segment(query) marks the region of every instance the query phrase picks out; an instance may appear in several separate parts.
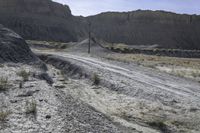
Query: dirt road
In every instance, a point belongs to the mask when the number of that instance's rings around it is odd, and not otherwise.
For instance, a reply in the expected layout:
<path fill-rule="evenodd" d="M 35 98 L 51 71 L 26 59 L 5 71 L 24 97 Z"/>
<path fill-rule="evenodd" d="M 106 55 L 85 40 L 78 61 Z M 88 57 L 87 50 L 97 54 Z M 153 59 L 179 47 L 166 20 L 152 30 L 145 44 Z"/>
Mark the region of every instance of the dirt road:
<path fill-rule="evenodd" d="M 59 58 L 61 57 L 65 60 L 71 59 L 77 62 L 77 64 L 86 69 L 90 69 L 90 71 L 93 71 L 99 75 L 101 79 L 109 81 L 117 86 L 118 91 L 131 96 L 137 96 L 142 97 L 149 100 L 157 100 L 157 98 L 162 99 L 165 101 L 177 100 L 181 102 L 189 102 L 191 105 L 191 102 L 198 103 L 200 100 L 200 84 L 196 82 L 189 80 L 176 77 L 163 73 L 153 70 L 141 67 L 134 65 L 127 67 L 123 66 L 127 64 L 114 64 L 114 62 L 109 62 L 105 60 L 91 57 L 84 57 L 79 55 L 75 55 L 69 54 L 62 52 L 41 52 L 44 53 L 54 55 Z"/>
<path fill-rule="evenodd" d="M 158 117 L 163 119 L 163 115 L 165 120 L 171 122 L 173 118 L 180 119 L 177 121 L 184 122 L 182 121 L 193 123 L 188 127 L 196 129 L 200 128 L 199 127 L 200 121 L 192 120 L 194 118 L 200 113 L 200 83 L 190 80 L 173 76 L 168 74 L 159 72 L 155 70 L 135 65 L 136 64 L 127 64 L 120 62 L 109 61 L 102 58 L 97 58 L 89 56 L 78 54 L 73 54 L 62 52 L 45 51 L 41 51 L 35 50 L 36 53 L 43 54 L 48 54 L 48 59 L 51 64 L 56 66 L 61 63 L 53 64 L 50 59 L 58 59 L 62 62 L 65 62 L 63 66 L 61 65 L 64 68 L 66 68 L 73 64 L 82 70 L 77 72 L 82 72 L 83 71 L 87 72 L 95 73 L 99 76 L 101 83 L 99 84 L 106 88 L 110 91 L 125 96 L 121 99 L 126 99 L 125 97 L 134 98 L 136 103 L 144 103 L 143 107 L 147 107 L 148 108 L 148 112 L 146 116 L 141 118 L 141 116 L 134 116 L 141 119 L 146 122 L 150 119 L 150 115 Z M 81 99 L 87 101 L 89 105 L 92 101 L 86 97 Z M 128 108 L 124 111 L 129 114 L 125 114 L 130 116 L 131 112 Z M 132 106 L 129 108 L 134 108 L 135 110 L 140 106 Z M 98 109 L 94 102 L 92 106 Z M 142 112 L 145 109 L 138 109 Z M 192 112 L 193 108 L 197 111 Z M 186 128 L 183 123 L 183 128 Z M 92 96 L 87 93 L 90 97 Z M 78 90 L 82 92 L 83 90 Z M 111 102 L 112 100 L 106 102 Z M 154 106 L 150 108 L 149 106 Z M 137 111 L 133 111 L 134 113 Z M 130 120 L 126 120 L 130 122 Z"/>

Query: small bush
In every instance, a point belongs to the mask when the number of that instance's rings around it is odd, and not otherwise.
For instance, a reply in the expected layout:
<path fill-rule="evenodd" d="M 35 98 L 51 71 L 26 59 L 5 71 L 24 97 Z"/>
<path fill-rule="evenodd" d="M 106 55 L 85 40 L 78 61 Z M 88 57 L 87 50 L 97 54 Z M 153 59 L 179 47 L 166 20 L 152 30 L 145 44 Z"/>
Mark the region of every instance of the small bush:
<path fill-rule="evenodd" d="M 24 70 L 21 70 L 21 71 L 16 74 L 24 79 L 22 80 L 24 81 L 28 81 L 29 79 L 30 73 Z"/>
<path fill-rule="evenodd" d="M 0 78 L 0 91 L 3 91 L 7 90 L 9 85 L 8 84 L 8 78 Z"/>
<path fill-rule="evenodd" d="M 5 66 L 2 64 L 0 64 L 0 68 L 3 68 Z"/>
<path fill-rule="evenodd" d="M 100 79 L 98 75 L 96 74 L 94 74 L 92 79 L 93 81 L 94 86 L 95 85 L 99 85 L 100 81 Z"/>
<path fill-rule="evenodd" d="M 152 121 L 154 122 L 149 122 L 146 124 L 150 125 L 150 126 L 158 129 L 164 133 L 168 133 L 168 129 L 166 124 L 162 121 Z"/>
<path fill-rule="evenodd" d="M 2 122 L 6 121 L 7 117 L 12 113 L 9 111 L 1 111 L 0 114 L 0 121 Z"/>
<path fill-rule="evenodd" d="M 23 88 L 23 83 L 21 82 L 20 81 L 19 86 L 20 89 Z"/>
<path fill-rule="evenodd" d="M 27 100 L 26 105 L 26 114 L 31 114 L 35 116 L 36 116 L 37 110 L 37 105 L 35 101 L 29 102 Z"/>

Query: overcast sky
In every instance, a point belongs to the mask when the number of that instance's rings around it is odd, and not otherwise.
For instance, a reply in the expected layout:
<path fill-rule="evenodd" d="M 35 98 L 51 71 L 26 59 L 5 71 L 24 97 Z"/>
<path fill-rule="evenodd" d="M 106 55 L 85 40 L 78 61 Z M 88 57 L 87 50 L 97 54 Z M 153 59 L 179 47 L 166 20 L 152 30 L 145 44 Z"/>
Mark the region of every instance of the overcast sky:
<path fill-rule="evenodd" d="M 200 14 L 200 0 L 52 0 L 57 2 L 69 5 L 73 15 L 80 15 L 85 16 L 97 14 L 101 12 L 112 11 L 130 11 L 140 9 L 160 10 L 172 11 L 173 12 L 179 13 L 196 14 Z"/>

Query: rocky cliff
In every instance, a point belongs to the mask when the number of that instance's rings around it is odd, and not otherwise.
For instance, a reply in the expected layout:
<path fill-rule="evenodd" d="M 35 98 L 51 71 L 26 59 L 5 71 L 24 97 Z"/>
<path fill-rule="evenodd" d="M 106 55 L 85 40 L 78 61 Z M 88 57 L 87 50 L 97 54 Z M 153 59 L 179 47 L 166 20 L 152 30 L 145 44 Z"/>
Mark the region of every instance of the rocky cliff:
<path fill-rule="evenodd" d="M 96 15 L 84 18 L 85 17 L 77 17 L 72 15 L 70 10 L 68 6 L 57 3 L 50 0 L 0 0 L 0 22 L 18 33 L 26 39 L 38 40 L 57 41 L 65 41 L 63 42 L 77 41 L 83 38 L 87 38 L 88 21 L 91 21 L 92 25 L 92 34 L 96 37 L 104 40 L 109 42 L 118 43 L 125 43 L 131 45 L 152 45 L 156 44 L 162 48 L 196 49 L 200 49 L 200 16 L 196 15 L 192 15 L 178 14 L 168 12 L 160 11 L 144 11 L 140 10 L 131 12 L 125 12 L 121 13 L 117 12 L 109 12 Z"/>
<path fill-rule="evenodd" d="M 18 33 L 23 37 L 27 39 L 47 40 L 62 41 L 77 41 L 79 37 L 83 36 L 84 32 L 84 31 L 82 27 L 82 22 L 85 22 L 80 20 L 82 18 L 72 16 L 71 12 L 68 6 L 57 3 L 50 0 L 0 0 L 0 23 L 1 23 L 17 32 Z"/>
<path fill-rule="evenodd" d="M 193 49 L 200 49 L 200 16 L 194 15 L 182 15 L 168 12 L 160 11 L 144 11 L 140 10 L 136 11 L 123 13 L 112 12 L 104 13 L 94 16 L 89 17 L 87 18 L 92 22 L 92 26 L 93 32 L 98 38 L 102 38 L 109 42 L 113 42 L 117 43 L 121 42 L 133 45 L 149 45 L 158 44 L 159 47 L 170 48 Z"/>
<path fill-rule="evenodd" d="M 33 54 L 24 40 L 17 34 L 1 25 L 0 26 L 0 63 L 5 62 L 28 62 L 39 61 L 39 59 Z"/>

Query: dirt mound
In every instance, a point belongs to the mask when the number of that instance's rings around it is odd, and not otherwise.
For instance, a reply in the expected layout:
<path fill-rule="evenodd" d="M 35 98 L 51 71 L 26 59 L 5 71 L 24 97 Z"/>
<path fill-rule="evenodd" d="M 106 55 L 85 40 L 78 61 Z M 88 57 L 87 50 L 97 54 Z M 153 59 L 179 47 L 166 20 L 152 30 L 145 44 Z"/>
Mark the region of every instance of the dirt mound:
<path fill-rule="evenodd" d="M 28 46 L 22 37 L 17 34 L 11 30 L 6 28 L 2 25 L 0 25 L 0 62 L 26 62 L 39 61 L 39 59 L 33 54 Z"/>

